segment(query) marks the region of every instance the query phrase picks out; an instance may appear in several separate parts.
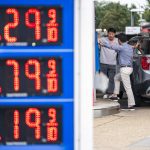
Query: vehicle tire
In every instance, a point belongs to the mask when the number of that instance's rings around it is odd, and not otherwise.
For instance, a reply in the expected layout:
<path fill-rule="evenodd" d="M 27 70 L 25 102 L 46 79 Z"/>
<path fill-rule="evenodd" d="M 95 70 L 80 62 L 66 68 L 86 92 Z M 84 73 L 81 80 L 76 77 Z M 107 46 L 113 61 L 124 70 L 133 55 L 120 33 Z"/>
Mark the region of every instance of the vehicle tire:
<path fill-rule="evenodd" d="M 133 86 L 133 92 L 135 100 L 135 103 L 137 107 L 140 107 L 142 102 L 141 94 L 140 96 L 139 94 L 138 87 L 137 86 Z"/>
<path fill-rule="evenodd" d="M 125 92 L 121 91 L 120 92 L 118 95 L 118 96 L 121 100 L 123 97 L 123 93 Z"/>
<path fill-rule="evenodd" d="M 142 102 L 141 97 L 140 95 L 137 95 L 137 93 L 134 93 L 134 95 L 136 107 L 140 107 Z"/>
<path fill-rule="evenodd" d="M 141 97 L 141 95 L 139 95 L 139 88 L 136 83 L 134 78 L 133 77 L 133 73 L 131 76 L 131 82 L 132 90 L 134 95 L 136 107 L 140 107 L 142 102 Z"/>

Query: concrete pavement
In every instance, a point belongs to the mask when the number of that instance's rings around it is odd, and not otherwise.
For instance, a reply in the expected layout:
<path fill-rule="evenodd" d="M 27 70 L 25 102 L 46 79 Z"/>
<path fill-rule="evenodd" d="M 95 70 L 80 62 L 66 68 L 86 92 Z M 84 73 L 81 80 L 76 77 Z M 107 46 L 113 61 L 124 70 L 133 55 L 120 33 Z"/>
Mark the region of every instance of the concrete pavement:
<path fill-rule="evenodd" d="M 93 110 L 94 116 L 95 118 L 104 116 L 118 113 L 119 112 L 120 104 L 117 102 L 112 101 L 109 99 L 104 99 L 102 98 L 104 94 L 97 91 L 96 94 L 96 102 L 94 102 L 94 106 L 93 108 L 94 112 Z"/>
<path fill-rule="evenodd" d="M 95 118 L 104 116 L 118 113 L 119 112 L 120 104 L 117 102 L 112 101 L 107 99 L 97 98 L 96 102 L 94 104 L 94 109 L 93 107 L 94 111 L 94 116 Z"/>
<path fill-rule="evenodd" d="M 120 111 L 120 113 L 112 115 L 106 116 L 104 116 L 100 118 L 95 118 L 94 121 L 94 146 L 93 150 L 150 150 L 150 107 L 141 107 L 143 108 L 138 108 L 137 107 L 135 111 Z"/>

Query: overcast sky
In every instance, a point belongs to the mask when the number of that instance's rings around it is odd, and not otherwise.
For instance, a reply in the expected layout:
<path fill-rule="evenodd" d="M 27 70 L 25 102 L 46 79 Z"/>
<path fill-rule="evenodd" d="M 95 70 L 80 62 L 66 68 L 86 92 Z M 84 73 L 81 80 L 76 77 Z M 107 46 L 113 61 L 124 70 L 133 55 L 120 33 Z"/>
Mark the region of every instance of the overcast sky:
<path fill-rule="evenodd" d="M 127 5 L 131 6 L 131 4 L 135 4 L 138 8 L 140 6 L 144 6 L 148 3 L 147 2 L 146 0 L 106 0 L 105 1 L 112 2 L 120 2 L 122 4 L 129 4 Z M 105 0 L 96 0 L 97 1 L 103 1 Z"/>

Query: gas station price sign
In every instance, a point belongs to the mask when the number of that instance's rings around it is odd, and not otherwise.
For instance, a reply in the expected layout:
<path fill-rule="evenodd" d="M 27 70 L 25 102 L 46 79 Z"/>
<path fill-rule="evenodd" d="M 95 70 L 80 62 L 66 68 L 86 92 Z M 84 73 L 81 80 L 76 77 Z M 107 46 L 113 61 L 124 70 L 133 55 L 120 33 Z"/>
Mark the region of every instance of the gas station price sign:
<path fill-rule="evenodd" d="M 74 89 L 74 60 L 75 62 L 74 53 L 75 41 L 74 37 L 75 27 L 74 21 L 75 19 L 74 8 L 75 0 L 45 0 L 47 1 L 39 0 L 1 0 L 0 3 L 0 150 L 47 150 L 74 150 L 74 138 L 75 132 L 74 127 L 74 96 L 75 98 Z"/>
<path fill-rule="evenodd" d="M 55 45 L 60 45 L 62 42 L 62 8 L 58 6 L 58 7 L 29 7 L 12 7 L 8 6 L 10 7 L 0 7 L 0 45 L 3 46 L 34 46 Z"/>
<path fill-rule="evenodd" d="M 9 58 L 1 58 L 0 61 L 0 97 L 18 97 L 37 96 L 59 95 L 60 95 L 62 91 L 62 61 L 60 57 L 41 57 L 37 58 Z"/>
<path fill-rule="evenodd" d="M 0 144 L 7 145 L 12 145 L 19 144 L 17 145 L 42 144 L 60 144 L 62 141 L 62 108 L 60 107 L 50 106 L 52 107 L 39 107 L 41 108 L 35 107 L 19 107 L 11 108 L 7 107 L 3 108 L 0 108 Z"/>

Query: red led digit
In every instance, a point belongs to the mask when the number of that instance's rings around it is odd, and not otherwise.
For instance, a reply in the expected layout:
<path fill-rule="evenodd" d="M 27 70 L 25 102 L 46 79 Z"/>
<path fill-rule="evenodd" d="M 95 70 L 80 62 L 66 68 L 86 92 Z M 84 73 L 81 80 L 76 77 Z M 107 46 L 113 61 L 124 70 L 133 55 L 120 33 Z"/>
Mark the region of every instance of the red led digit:
<path fill-rule="evenodd" d="M 50 122 L 56 122 L 56 109 L 54 108 L 50 108 L 48 111 L 48 115 L 51 119 Z"/>
<path fill-rule="evenodd" d="M 58 90 L 58 79 L 54 78 L 48 78 L 47 81 L 47 88 L 48 92 L 57 92 Z"/>
<path fill-rule="evenodd" d="M 14 112 L 14 139 L 17 140 L 19 139 L 19 112 L 20 111 L 16 110 Z"/>
<path fill-rule="evenodd" d="M 25 116 L 25 121 L 27 126 L 31 128 L 34 128 L 35 130 L 35 139 L 39 140 L 41 137 L 41 131 L 40 127 L 41 121 L 41 116 L 40 111 L 36 108 L 30 108 L 26 111 Z M 35 117 L 34 121 L 31 120 L 33 114 Z"/>
<path fill-rule="evenodd" d="M 51 20 L 50 20 L 48 24 L 47 22 L 47 38 L 48 42 L 57 42 L 58 40 L 58 23 L 56 21 L 56 16 L 57 18 L 56 14 L 56 10 L 55 9 L 51 9 L 48 11 L 48 15 Z"/>
<path fill-rule="evenodd" d="M 56 127 L 48 127 L 47 130 L 47 141 L 53 141 L 53 142 L 58 140 L 58 128 Z"/>
<path fill-rule="evenodd" d="M 19 81 L 19 64 L 16 60 L 10 59 L 6 61 L 6 65 L 10 66 L 14 66 L 13 67 L 14 72 L 13 70 L 14 81 L 14 91 L 19 91 L 20 87 L 19 84 L 20 86 Z"/>
<path fill-rule="evenodd" d="M 55 59 L 52 59 L 48 60 L 48 67 L 50 70 L 48 76 L 51 77 L 57 77 L 56 68 L 56 60 Z"/>
<path fill-rule="evenodd" d="M 29 59 L 25 65 L 25 74 L 28 78 L 32 80 L 33 78 L 35 81 L 35 88 L 36 90 L 40 90 L 41 89 L 41 85 L 40 74 L 41 74 L 40 65 L 39 61 L 35 59 Z M 30 66 L 34 66 L 35 70 L 35 72 L 34 73 L 30 73 Z"/>
<path fill-rule="evenodd" d="M 32 8 L 28 10 L 25 14 L 25 22 L 26 26 L 30 28 L 34 28 L 35 30 L 35 38 L 36 40 L 40 40 L 41 36 L 41 27 L 40 26 L 41 24 L 40 11 L 37 9 Z M 33 22 L 30 21 L 30 16 L 33 15 L 35 16 L 35 21 Z"/>
<path fill-rule="evenodd" d="M 48 111 L 48 115 L 50 118 L 49 122 L 47 124 L 47 141 L 57 141 L 58 139 L 58 127 L 57 129 L 58 125 L 56 118 L 56 109 L 52 108 L 51 107 Z"/>
<path fill-rule="evenodd" d="M 16 9 L 12 8 L 8 8 L 6 11 L 6 14 L 11 15 L 15 16 L 14 17 L 14 22 L 7 23 L 7 25 L 5 25 L 4 30 L 4 37 L 6 41 L 12 43 L 17 41 L 17 37 L 10 37 L 10 29 L 13 29 L 17 27 L 19 23 L 19 13 Z"/>
<path fill-rule="evenodd" d="M 50 19 L 51 17 L 50 23 L 56 23 L 56 10 L 55 9 L 51 9 L 48 11 L 48 15 Z"/>
<path fill-rule="evenodd" d="M 46 76 L 47 78 L 47 88 L 48 92 L 57 92 L 58 90 L 58 74 L 56 72 L 56 60 L 52 59 L 48 61 L 48 67 L 50 70 Z"/>
<path fill-rule="evenodd" d="M 55 27 L 47 27 L 47 38 L 48 42 L 57 42 L 58 40 L 58 29 Z"/>

